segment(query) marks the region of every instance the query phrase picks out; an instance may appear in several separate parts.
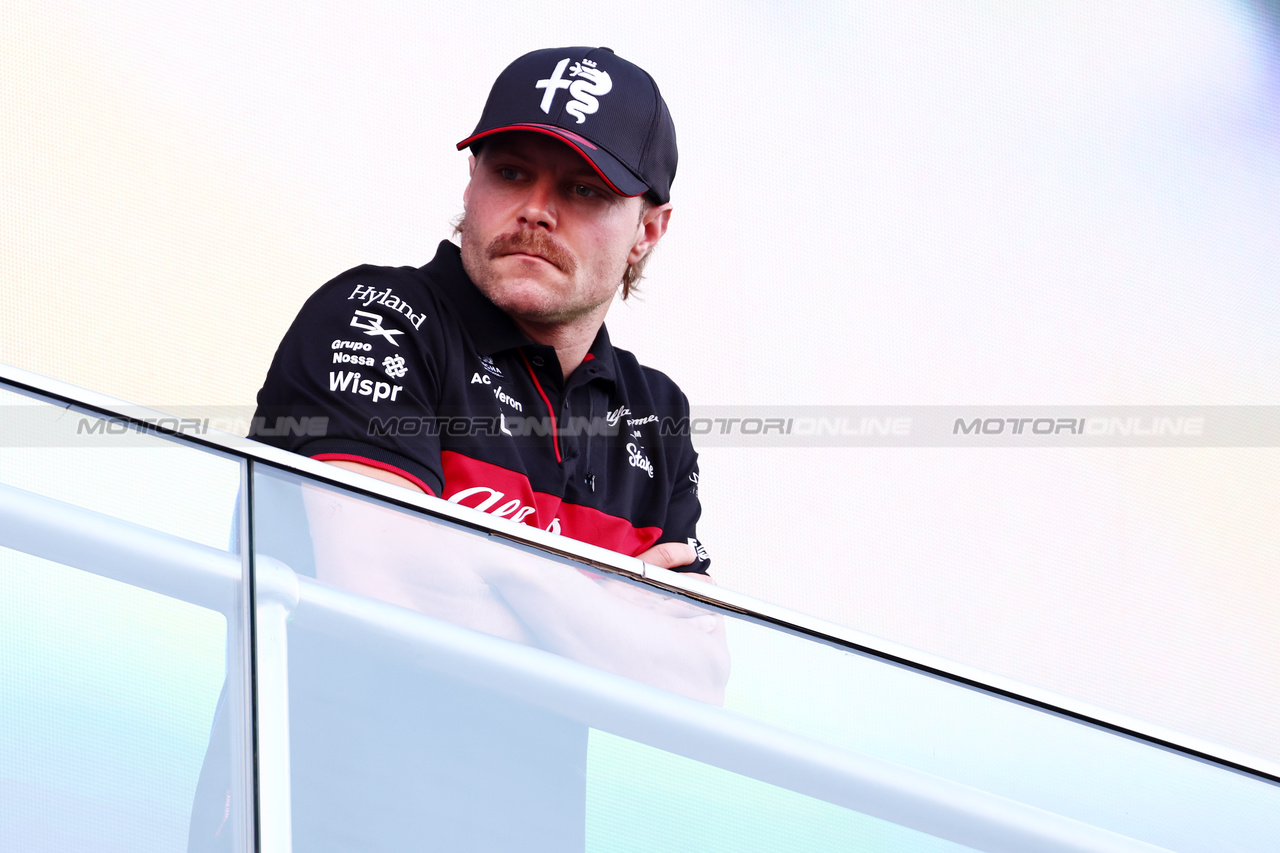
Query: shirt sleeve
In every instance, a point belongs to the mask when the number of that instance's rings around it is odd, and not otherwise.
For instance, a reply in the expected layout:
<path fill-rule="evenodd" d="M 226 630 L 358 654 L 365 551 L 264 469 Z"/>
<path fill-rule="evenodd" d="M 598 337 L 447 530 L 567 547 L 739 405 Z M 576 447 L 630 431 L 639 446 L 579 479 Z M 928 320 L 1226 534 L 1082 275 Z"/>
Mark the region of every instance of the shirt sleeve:
<path fill-rule="evenodd" d="M 698 456 L 686 429 L 685 434 L 672 438 L 679 443 L 672 449 L 674 457 L 679 460 L 671 486 L 666 519 L 658 543 L 677 542 L 690 545 L 694 550 L 696 556 L 694 563 L 674 569 L 683 572 L 709 573 L 710 559 L 706 548 L 697 537 L 696 529 L 701 513 L 699 494 L 699 475 Z M 689 424 L 689 409 L 687 399 L 681 394 L 681 410 L 675 422 Z"/>
<path fill-rule="evenodd" d="M 416 270 L 362 266 L 329 281 L 307 301 L 280 343 L 258 398 L 249 436 L 282 449 L 324 460 L 353 460 L 405 476 L 432 494 L 440 495 L 443 483 L 437 418 L 442 332 L 434 305 Z"/>

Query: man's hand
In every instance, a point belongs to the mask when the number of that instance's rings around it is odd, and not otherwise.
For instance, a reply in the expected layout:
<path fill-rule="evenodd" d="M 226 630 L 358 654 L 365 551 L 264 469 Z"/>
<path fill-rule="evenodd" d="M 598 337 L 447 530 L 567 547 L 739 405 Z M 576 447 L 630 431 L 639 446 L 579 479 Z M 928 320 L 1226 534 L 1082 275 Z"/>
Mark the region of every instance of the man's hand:
<path fill-rule="evenodd" d="M 690 545 L 683 543 L 669 542 L 656 545 L 638 555 L 638 559 L 653 566 L 666 569 L 671 569 L 688 565 L 694 562 L 696 558 L 696 553 Z"/>

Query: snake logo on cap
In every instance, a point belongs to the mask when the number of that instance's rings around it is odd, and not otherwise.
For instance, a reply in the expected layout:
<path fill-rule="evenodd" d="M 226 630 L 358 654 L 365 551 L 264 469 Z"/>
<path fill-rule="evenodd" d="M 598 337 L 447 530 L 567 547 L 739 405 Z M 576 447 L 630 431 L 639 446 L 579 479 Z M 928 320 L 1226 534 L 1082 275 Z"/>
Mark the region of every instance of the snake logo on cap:
<path fill-rule="evenodd" d="M 567 87 L 571 100 L 565 107 L 565 111 L 575 116 L 578 124 L 584 123 L 587 116 L 596 112 L 600 106 L 597 96 L 607 95 L 612 89 L 612 80 L 607 72 L 596 67 L 596 63 L 585 59 L 568 68 L 569 76 L 581 78 L 576 80 L 564 79 L 563 75 L 570 60 L 566 57 L 557 63 L 550 77 L 538 80 L 534 87 L 545 90 L 539 107 L 546 114 L 550 114 L 556 92 Z"/>

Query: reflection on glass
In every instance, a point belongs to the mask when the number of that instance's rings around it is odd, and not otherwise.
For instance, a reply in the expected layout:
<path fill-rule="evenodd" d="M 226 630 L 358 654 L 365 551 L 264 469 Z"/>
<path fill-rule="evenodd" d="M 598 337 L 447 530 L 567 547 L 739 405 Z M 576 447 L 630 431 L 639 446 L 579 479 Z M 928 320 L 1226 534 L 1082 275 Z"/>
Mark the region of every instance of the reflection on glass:
<path fill-rule="evenodd" d="M 370 643 L 367 632 L 311 615 L 302 607 L 289 622 L 288 647 L 293 839 L 295 850 L 344 849 L 344 843 L 388 850 L 428 836 L 442 849 L 582 850 L 584 845 L 588 726 L 529 699 L 422 662 L 412 647 Z M 583 664 L 699 700 L 720 704 L 728 668 L 721 617 L 708 608 L 520 547 L 327 488 L 297 484 L 296 478 L 259 473 L 255 480 L 255 537 L 261 555 L 274 557 L 327 585 L 402 607 L 505 641 L 541 649 Z"/>
<path fill-rule="evenodd" d="M 957 827 L 991 805 L 1010 814 L 1006 829 L 1028 815 L 1069 832 L 1122 836 L 1174 850 L 1266 850 L 1280 835 L 1280 789 L 1264 781 L 754 619 L 725 612 L 489 536 L 258 467 L 255 477 L 255 540 L 260 558 L 271 557 L 300 570 L 299 602 L 287 621 L 293 844 L 298 851 L 399 847 L 429 836 L 443 849 L 604 850 L 662 849 L 677 825 L 688 838 L 742 838 L 740 849 L 777 849 L 778 838 L 804 839 L 805 849 L 953 849 L 969 829 L 937 831 L 949 841 L 919 834 L 939 801 L 909 791 L 891 824 L 850 790 L 862 768 L 884 768 L 922 789 L 943 789 L 975 805 Z M 852 774 L 811 781 L 789 770 L 816 753 Z M 1032 849 L 1007 843 L 984 849 Z M 636 611 L 619 619 L 620 605 Z"/>
<path fill-rule="evenodd" d="M 315 553 L 315 576 L 321 582 L 417 611 L 468 628 L 560 654 L 564 657 L 703 701 L 721 704 L 728 667 L 721 616 L 690 601 L 517 547 L 497 547 L 490 538 L 319 486 L 304 486 L 302 495 Z"/>

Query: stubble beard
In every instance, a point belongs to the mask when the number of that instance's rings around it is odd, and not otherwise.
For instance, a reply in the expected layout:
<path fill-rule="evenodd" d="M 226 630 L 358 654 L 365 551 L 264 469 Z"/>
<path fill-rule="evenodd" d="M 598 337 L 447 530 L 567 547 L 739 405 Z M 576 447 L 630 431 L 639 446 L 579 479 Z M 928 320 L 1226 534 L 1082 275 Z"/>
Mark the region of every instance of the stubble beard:
<path fill-rule="evenodd" d="M 581 267 L 573 254 L 545 232 L 519 230 L 499 235 L 484 246 L 459 223 L 463 266 L 468 275 L 485 296 L 508 315 L 541 323 L 564 323 L 588 314 L 598 306 L 557 303 L 556 292 L 542 288 L 539 297 L 531 302 L 528 298 L 528 287 L 513 288 L 506 286 L 506 276 L 495 268 L 494 262 L 505 255 L 523 253 L 540 256 L 559 270 L 570 283 L 569 299 L 573 298 L 573 283 Z"/>

